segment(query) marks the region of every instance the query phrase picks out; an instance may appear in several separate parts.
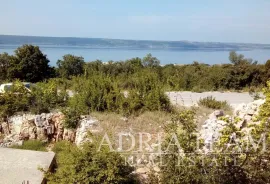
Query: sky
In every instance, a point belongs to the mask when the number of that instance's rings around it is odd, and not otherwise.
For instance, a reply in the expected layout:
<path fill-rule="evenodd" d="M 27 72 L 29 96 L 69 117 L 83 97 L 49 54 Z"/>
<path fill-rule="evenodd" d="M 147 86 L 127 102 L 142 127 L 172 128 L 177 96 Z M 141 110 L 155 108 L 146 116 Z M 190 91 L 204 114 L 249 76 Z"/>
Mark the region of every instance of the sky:
<path fill-rule="evenodd" d="M 145 40 L 161 40 L 176 41 L 185 40 L 189 41 L 220 42 L 257 43 L 263 43 L 270 44 L 270 0 L 164 0 L 60 0 L 48 0 L 44 1 L 34 0 L 0 0 L 0 34 L 11 35 L 70 37 L 107 38 Z"/>

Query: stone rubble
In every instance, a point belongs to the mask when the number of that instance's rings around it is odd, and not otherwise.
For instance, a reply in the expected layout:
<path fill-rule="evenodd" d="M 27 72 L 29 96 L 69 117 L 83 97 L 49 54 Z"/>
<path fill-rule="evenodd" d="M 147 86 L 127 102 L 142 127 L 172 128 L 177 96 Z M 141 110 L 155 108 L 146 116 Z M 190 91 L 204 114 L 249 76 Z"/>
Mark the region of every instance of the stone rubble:
<path fill-rule="evenodd" d="M 233 117 L 231 117 L 228 115 L 224 116 L 224 115 L 223 111 L 216 111 L 209 115 L 209 117 L 204 123 L 201 130 L 200 131 L 201 139 L 202 137 L 205 141 L 205 145 L 210 144 L 217 140 L 220 136 L 220 131 L 226 126 L 227 122 L 224 121 L 219 119 L 219 117 L 234 118 L 238 118 L 239 120 L 237 124 L 236 123 L 236 127 L 244 131 L 248 131 L 247 125 L 256 124 L 260 123 L 255 119 L 257 119 L 256 117 L 259 113 L 259 107 L 266 101 L 262 99 L 260 99 L 253 102 L 246 104 L 241 104 L 237 106 L 234 110 L 234 112 Z"/>

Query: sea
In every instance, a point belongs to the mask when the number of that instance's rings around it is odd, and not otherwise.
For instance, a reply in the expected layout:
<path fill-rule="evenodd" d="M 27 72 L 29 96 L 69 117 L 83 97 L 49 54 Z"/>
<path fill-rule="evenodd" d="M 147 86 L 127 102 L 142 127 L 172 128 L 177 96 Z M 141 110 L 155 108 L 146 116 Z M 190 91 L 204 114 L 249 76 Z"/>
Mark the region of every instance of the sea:
<path fill-rule="evenodd" d="M 227 50 L 221 51 L 223 50 L 182 50 L 142 49 L 130 49 L 126 48 L 122 49 L 116 48 L 91 48 L 84 46 L 72 46 L 38 45 L 44 54 L 46 54 L 51 66 L 56 66 L 56 62 L 60 59 L 66 54 L 70 54 L 78 56 L 82 56 L 86 62 L 101 60 L 105 62 L 112 60 L 115 61 L 122 61 L 136 57 L 142 58 L 150 52 L 153 56 L 159 58 L 161 65 L 172 64 L 189 64 L 196 60 L 201 63 L 212 64 L 220 64 L 229 63 L 229 52 L 231 52 Z M 246 57 L 258 61 L 258 63 L 265 63 L 270 57 L 270 49 L 254 49 L 250 50 L 240 50 L 236 53 L 242 54 Z M 16 49 L 22 45 L 16 45 L 0 44 L 0 53 L 6 52 L 12 55 Z"/>

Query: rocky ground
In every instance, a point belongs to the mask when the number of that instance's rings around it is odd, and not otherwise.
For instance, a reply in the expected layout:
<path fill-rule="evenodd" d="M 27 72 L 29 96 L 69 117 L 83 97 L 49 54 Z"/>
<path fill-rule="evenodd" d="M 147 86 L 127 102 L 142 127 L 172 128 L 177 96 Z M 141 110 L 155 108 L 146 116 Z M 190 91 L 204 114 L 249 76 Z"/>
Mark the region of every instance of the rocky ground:
<path fill-rule="evenodd" d="M 226 100 L 231 106 L 235 107 L 243 103 L 249 103 L 253 101 L 253 97 L 247 92 L 242 93 L 232 92 L 209 92 L 197 93 L 188 91 L 184 91 L 182 92 L 168 92 L 166 93 L 172 103 L 172 104 L 182 106 L 191 106 L 196 105 L 198 101 L 202 98 L 209 97 L 207 96 L 212 96 L 217 99 L 216 100 L 220 101 L 224 101 Z"/>
<path fill-rule="evenodd" d="M 223 116 L 232 119 L 238 118 L 238 122 L 236 126 L 239 130 L 244 131 L 248 131 L 249 127 L 249 125 L 253 124 L 257 124 L 259 123 L 256 117 L 259 113 L 259 107 L 266 101 L 262 99 L 247 103 L 247 104 L 243 103 L 238 105 L 234 110 L 233 116 L 225 115 L 222 111 L 218 110 L 209 115 L 209 117 L 204 123 L 202 126 L 201 131 L 200 129 L 201 136 L 205 141 L 206 144 L 209 144 L 217 140 L 220 136 L 220 131 L 226 126 L 227 122 L 220 119 L 221 118 L 218 118 Z"/>

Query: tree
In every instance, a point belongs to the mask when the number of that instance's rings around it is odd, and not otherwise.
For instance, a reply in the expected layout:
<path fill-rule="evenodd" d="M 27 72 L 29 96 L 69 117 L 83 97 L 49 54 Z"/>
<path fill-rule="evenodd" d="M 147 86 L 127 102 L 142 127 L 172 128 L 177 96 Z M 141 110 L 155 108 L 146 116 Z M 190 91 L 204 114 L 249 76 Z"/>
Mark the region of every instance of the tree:
<path fill-rule="evenodd" d="M 0 54 L 0 81 L 7 80 L 8 73 L 8 69 L 10 64 L 10 57 L 12 57 L 7 54 L 9 53 L 4 52 L 6 53 Z"/>
<path fill-rule="evenodd" d="M 24 45 L 15 50 L 15 54 L 10 60 L 10 66 L 8 74 L 10 79 L 19 79 L 23 81 L 34 82 L 42 81 L 43 80 L 50 77 L 53 71 L 53 69 L 48 65 L 49 63 L 49 59 L 48 61 L 47 56 L 42 53 L 38 46 L 28 45 Z"/>
<path fill-rule="evenodd" d="M 257 64 L 257 61 L 253 62 L 253 61 L 254 60 L 245 58 L 245 56 L 241 54 L 237 54 L 235 51 L 231 51 L 229 56 L 229 60 L 230 60 L 232 64 L 236 65 L 251 64 Z"/>
<path fill-rule="evenodd" d="M 84 58 L 82 57 L 80 57 L 68 54 L 68 55 L 63 56 L 63 60 L 58 60 L 57 63 L 58 67 L 58 71 L 61 77 L 66 78 L 70 78 L 71 76 L 75 76 L 83 74 L 84 68 L 84 63 L 85 65 Z"/>
<path fill-rule="evenodd" d="M 143 59 L 143 66 L 146 67 L 155 67 L 160 65 L 160 61 L 155 57 L 151 56 L 153 55 L 149 53 L 149 54 L 146 55 Z"/>

